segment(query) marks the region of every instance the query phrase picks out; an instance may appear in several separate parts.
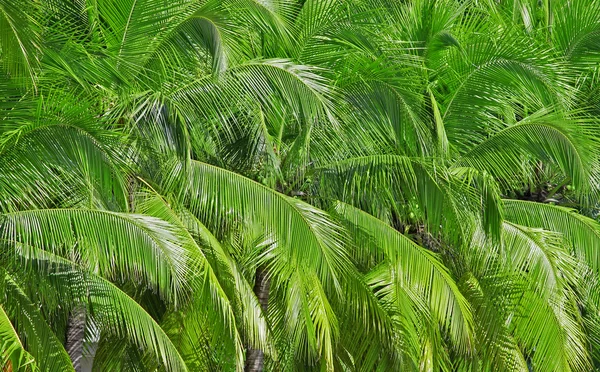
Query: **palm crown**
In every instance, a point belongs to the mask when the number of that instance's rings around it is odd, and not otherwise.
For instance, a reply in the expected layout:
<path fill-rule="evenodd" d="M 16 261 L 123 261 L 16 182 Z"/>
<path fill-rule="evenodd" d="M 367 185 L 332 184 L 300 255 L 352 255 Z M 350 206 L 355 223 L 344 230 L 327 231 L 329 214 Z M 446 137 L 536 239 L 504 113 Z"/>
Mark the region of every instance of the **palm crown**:
<path fill-rule="evenodd" d="M 157 0 L 33 1 L 0 0 L 0 243 L 0 368 L 6 370 L 82 371 L 93 362 L 93 370 L 330 370 L 585 371 L 600 367 L 600 225 L 595 221 L 600 185 L 597 87 L 599 54 L 600 4 L 596 1 L 529 0 L 487 1 L 425 0 L 400 1 L 276 0 Z"/>

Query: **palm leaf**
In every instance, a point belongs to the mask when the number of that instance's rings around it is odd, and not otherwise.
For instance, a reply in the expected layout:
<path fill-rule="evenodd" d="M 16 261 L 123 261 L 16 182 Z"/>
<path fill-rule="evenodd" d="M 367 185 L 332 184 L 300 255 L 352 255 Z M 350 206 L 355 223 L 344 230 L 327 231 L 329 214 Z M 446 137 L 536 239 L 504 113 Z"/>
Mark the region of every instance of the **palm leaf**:
<path fill-rule="evenodd" d="M 340 229 L 329 217 L 326 213 L 304 202 L 286 196 L 239 175 L 204 163 L 193 161 L 190 171 L 188 183 L 183 191 L 192 212 L 207 221 L 219 224 L 219 217 L 230 211 L 244 220 L 254 221 L 264 229 L 267 236 L 274 236 L 277 243 L 275 248 L 269 254 L 278 258 L 272 262 L 272 269 L 276 271 L 284 270 L 286 276 L 292 275 L 296 267 L 305 267 L 315 272 L 322 281 L 325 287 L 339 289 L 339 281 L 343 272 L 348 269 L 350 264 L 339 239 Z"/>
<path fill-rule="evenodd" d="M 584 121 L 569 121 L 541 115 L 525 119 L 496 133 L 472 148 L 456 161 L 456 165 L 467 165 L 480 170 L 485 170 L 503 182 L 514 182 L 516 176 L 522 173 L 522 177 L 531 177 L 525 164 L 524 157 L 529 156 L 533 159 L 556 164 L 573 182 L 582 191 L 581 195 L 596 192 L 597 174 L 586 165 L 597 157 L 597 146 L 593 137 L 594 130 L 591 123 Z"/>
<path fill-rule="evenodd" d="M 89 104 L 77 102 L 72 95 L 57 91 L 50 91 L 47 97 L 35 101 L 24 97 L 6 112 L 6 117 L 0 125 L 0 146 L 1 162 L 0 191 L 3 201 L 0 205 L 1 210 L 13 210 L 22 207 L 32 208 L 51 205 L 57 198 L 69 206 L 81 203 L 106 207 L 117 210 L 127 210 L 127 200 L 122 172 L 124 160 L 118 150 L 119 140 L 114 132 L 105 130 L 90 114 Z M 37 185 L 36 191 L 31 189 L 32 183 Z"/>
<path fill-rule="evenodd" d="M 36 364 L 43 370 L 47 370 L 74 371 L 70 358 L 63 346 L 52 330 L 46 322 L 38 306 L 31 301 L 20 286 L 8 273 L 4 272 L 2 293 L 3 292 L 2 306 L 6 309 L 8 316 L 15 319 L 14 323 L 18 332 L 24 335 L 27 350 L 35 360 Z"/>
<path fill-rule="evenodd" d="M 5 243 L 12 248 L 9 254 L 19 253 L 26 256 L 30 254 L 33 247 L 42 249 L 81 263 L 85 267 L 96 270 L 107 277 L 124 280 L 144 281 L 154 289 L 161 296 L 176 303 L 178 298 L 185 298 L 188 257 L 171 225 L 162 220 L 148 216 L 89 210 L 65 209 L 37 210 L 10 213 L 0 216 L 0 235 Z"/>
<path fill-rule="evenodd" d="M 346 204 L 338 203 L 335 210 L 343 217 L 355 225 L 355 229 L 369 235 L 383 252 L 389 261 L 390 268 L 399 274 L 397 285 L 405 285 L 420 295 L 440 323 L 449 331 L 452 338 L 458 348 L 465 351 L 471 347 L 472 319 L 468 304 L 458 289 L 454 281 L 446 269 L 434 254 L 419 246 L 380 220 Z"/>
<path fill-rule="evenodd" d="M 0 305 L 0 349 L 3 350 L 0 356 L 0 366 L 3 366 L 3 369 L 10 369 L 18 371 L 35 370 L 36 366 L 33 357 L 25 350 L 17 333 L 3 308 Z"/>
<path fill-rule="evenodd" d="M 181 208 L 177 211 L 172 208 L 177 202 L 168 203 L 157 195 L 148 194 L 138 204 L 138 209 L 146 214 L 162 218 L 177 227 L 189 253 L 191 279 L 189 278 L 188 285 L 193 288 L 195 297 L 192 305 L 182 310 L 182 314 L 173 316 L 171 320 L 184 325 L 191 330 L 181 337 L 182 347 L 191 349 L 185 359 L 189 358 L 195 360 L 202 355 L 194 354 L 194 340 L 200 336 L 211 340 L 211 344 L 218 343 L 225 345 L 231 342 L 235 350 L 236 362 L 240 367 L 243 363 L 243 351 L 241 347 L 241 336 L 254 347 L 268 350 L 268 329 L 259 303 L 251 288 L 239 271 L 236 263 L 232 260 L 212 233 L 190 212 Z M 207 330 L 200 322 L 201 320 L 210 324 Z M 193 330 L 197 330 L 195 336 Z"/>
<path fill-rule="evenodd" d="M 564 207 L 518 200 L 504 200 L 505 215 L 508 220 L 527 226 L 542 228 L 550 231 L 554 231 L 562 234 L 571 250 L 597 272 L 600 270 L 600 225 L 594 220 L 578 213 L 572 209 Z"/>
<path fill-rule="evenodd" d="M 169 371 L 187 371 L 186 366 L 174 345 L 159 325 L 145 309 L 126 293 L 115 285 L 102 277 L 85 270 L 80 266 L 70 260 L 59 257 L 50 252 L 31 247 L 26 255 L 19 256 L 29 267 L 36 267 L 34 271 L 29 273 L 53 287 L 66 298 L 82 301 L 89 306 L 90 315 L 95 325 L 99 330 L 119 339 L 124 339 L 136 345 L 141 351 L 151 353 Z"/>
<path fill-rule="evenodd" d="M 0 5 L 0 65 L 4 71 L 10 74 L 14 74 L 17 78 L 21 75 L 28 75 L 28 77 L 35 86 L 36 82 L 36 76 L 38 64 L 38 53 L 40 46 L 40 39 L 39 30 L 36 23 L 37 4 L 35 5 L 30 3 L 24 4 L 14 0 L 1 0 Z"/>

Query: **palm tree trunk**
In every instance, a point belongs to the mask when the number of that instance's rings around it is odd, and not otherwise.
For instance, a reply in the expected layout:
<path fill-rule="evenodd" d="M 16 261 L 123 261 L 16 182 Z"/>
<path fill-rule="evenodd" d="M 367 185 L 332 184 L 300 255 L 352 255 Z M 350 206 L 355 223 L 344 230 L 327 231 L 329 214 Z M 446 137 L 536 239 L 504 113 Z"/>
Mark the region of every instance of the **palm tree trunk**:
<path fill-rule="evenodd" d="M 86 316 L 86 311 L 85 307 L 80 305 L 75 307 L 72 311 L 68 319 L 66 343 L 65 348 L 73 364 L 74 370 L 77 372 L 82 372 L 81 365 L 83 354 L 83 348 L 85 332 Z"/>
<path fill-rule="evenodd" d="M 268 306 L 270 283 L 267 271 L 261 267 L 256 270 L 255 279 L 254 292 L 256 295 L 263 311 L 263 313 L 266 317 Z M 262 350 L 253 348 L 248 345 L 245 367 L 245 372 L 262 372 L 264 365 L 264 354 Z"/>

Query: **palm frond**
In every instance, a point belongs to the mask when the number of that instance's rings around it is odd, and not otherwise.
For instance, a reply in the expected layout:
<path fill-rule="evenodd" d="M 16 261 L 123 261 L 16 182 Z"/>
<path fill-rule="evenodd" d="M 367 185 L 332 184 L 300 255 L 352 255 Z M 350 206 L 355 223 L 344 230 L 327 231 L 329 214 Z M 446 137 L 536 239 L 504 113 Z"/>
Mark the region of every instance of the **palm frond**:
<path fill-rule="evenodd" d="M 295 64 L 287 60 L 278 59 L 250 61 L 231 68 L 217 79 L 210 77 L 204 77 L 192 81 L 184 86 L 176 87 L 169 96 L 182 116 L 190 119 L 196 117 L 206 120 L 220 118 L 220 125 L 227 125 L 222 118 L 228 118 L 244 107 L 247 98 L 251 99 L 260 104 L 268 112 L 277 112 L 282 101 L 306 125 L 312 125 L 315 119 L 321 117 L 335 122 L 334 111 L 331 101 L 332 93 L 325 79 L 317 74 L 318 70 L 307 66 Z"/>
<path fill-rule="evenodd" d="M 252 221 L 263 228 L 266 236 L 273 236 L 276 242 L 275 248 L 269 251 L 267 255 L 279 258 L 268 264 L 270 268 L 281 273 L 285 276 L 291 276 L 297 267 L 304 267 L 316 273 L 326 288 L 339 290 L 340 275 L 348 269 L 350 264 L 339 238 L 342 230 L 326 213 L 306 203 L 279 193 L 251 180 L 234 173 L 201 162 L 193 161 L 190 171 L 188 183 L 182 192 L 192 212 L 213 224 L 220 224 L 219 218 L 226 217 Z"/>
<path fill-rule="evenodd" d="M 443 167 L 439 167 L 435 160 L 393 155 L 375 155 L 348 159 L 322 166 L 318 171 L 319 178 L 318 193 L 324 197 L 338 199 L 372 213 L 385 220 L 393 220 L 393 215 L 403 223 L 410 224 L 415 220 L 424 222 L 432 234 L 440 233 L 445 234 L 451 239 L 458 241 L 469 235 L 476 223 L 471 214 L 468 218 L 465 210 L 475 211 L 480 208 L 482 203 L 472 182 L 456 177 L 459 173 L 446 173 Z M 486 200 L 487 207 L 493 208 L 492 200 Z M 489 224 L 498 222 L 490 219 Z M 485 182 L 481 187 L 485 190 Z"/>
<path fill-rule="evenodd" d="M 31 301 L 20 286 L 8 273 L 4 272 L 2 280 L 2 306 L 6 311 L 9 317 L 13 319 L 17 332 L 23 335 L 28 353 L 35 359 L 35 363 L 43 370 L 49 370 L 74 371 L 70 358 L 63 346 L 52 330 L 46 322 L 38 306 Z"/>
<path fill-rule="evenodd" d="M 176 348 L 160 326 L 145 309 L 126 293 L 110 281 L 83 268 L 72 261 L 58 256 L 50 252 L 35 248 L 31 248 L 27 254 L 19 256 L 25 262 L 37 268 L 33 273 L 39 281 L 45 281 L 61 293 L 66 298 L 71 298 L 82 302 L 89 307 L 90 314 L 96 326 L 105 336 L 110 335 L 119 339 L 124 339 L 134 344 L 142 351 L 152 354 L 168 371 L 186 371 L 187 368 Z"/>
<path fill-rule="evenodd" d="M 559 167 L 563 173 L 571 179 L 574 184 L 590 197 L 597 192 L 597 174 L 585 164 L 595 161 L 597 154 L 597 145 L 593 136 L 594 131 L 593 124 L 584 119 L 571 121 L 544 115 L 535 115 L 516 124 L 497 132 L 471 149 L 457 160 L 457 165 L 468 165 L 480 170 L 488 172 L 501 182 L 514 183 L 519 172 L 524 178 L 531 177 L 527 164 L 535 160 L 552 163 Z"/>
<path fill-rule="evenodd" d="M 10 369 L 18 371 L 32 371 L 36 369 L 36 365 L 32 356 L 25 349 L 17 333 L 2 306 L 0 306 L 0 348 L 2 352 L 0 355 L 0 366 L 2 366 L 4 370 Z"/>
<path fill-rule="evenodd" d="M 469 306 L 447 270 L 433 253 L 421 247 L 380 220 L 346 204 L 338 203 L 335 210 L 344 218 L 355 225 L 355 229 L 368 235 L 383 252 L 388 261 L 389 269 L 398 276 L 395 285 L 405 286 L 419 295 L 431 310 L 435 317 L 449 332 L 453 341 L 460 350 L 465 351 L 471 347 L 472 319 Z"/>
<path fill-rule="evenodd" d="M 56 199 L 62 200 L 68 206 L 84 203 L 86 206 L 97 205 L 116 210 L 127 210 L 123 172 L 124 160 L 118 149 L 119 140 L 116 133 L 105 129 L 90 114 L 89 104 L 77 102 L 71 94 L 50 91 L 47 97 L 37 100 L 31 100 L 24 98 L 6 110 L 4 119 L 0 125 L 0 146 L 1 162 L 0 191 L 3 201 L 0 205 L 0 210 L 15 210 L 23 207 L 32 208 L 43 206 L 54 206 Z"/>
<path fill-rule="evenodd" d="M 1 0 L 0 5 L 0 69 L 16 78 L 26 75 L 32 84 L 36 85 L 36 77 L 39 60 L 40 37 L 39 30 L 36 20 L 39 5 L 30 3 L 24 4 L 18 1 L 12 0 Z"/>
<path fill-rule="evenodd" d="M 126 337 L 143 349 L 153 352 L 168 371 L 188 371 L 186 365 L 178 351 L 156 321 L 136 302 L 112 283 L 99 277 L 92 277 L 88 279 L 91 294 L 90 299 L 92 308 L 97 309 L 95 314 L 99 321 L 108 331 L 117 336 Z"/>
<path fill-rule="evenodd" d="M 9 255 L 21 254 L 28 256 L 33 248 L 39 248 L 72 260 L 115 280 L 126 280 L 143 281 L 152 287 L 161 297 L 176 303 L 178 298 L 185 300 L 187 289 L 185 280 L 188 270 L 188 256 L 181 245 L 181 241 L 170 224 L 157 218 L 147 216 L 81 209 L 55 209 L 53 210 L 37 210 L 9 213 L 0 216 L 0 235 L 5 246 L 11 247 Z"/>
<path fill-rule="evenodd" d="M 518 200 L 504 200 L 505 215 L 507 220 L 526 226 L 535 227 L 557 232 L 562 234 L 572 252 L 578 257 L 582 259 L 592 268 L 597 272 L 600 270 L 600 250 L 599 246 L 600 242 L 600 225 L 594 220 L 580 214 L 575 210 L 565 207 Z"/>

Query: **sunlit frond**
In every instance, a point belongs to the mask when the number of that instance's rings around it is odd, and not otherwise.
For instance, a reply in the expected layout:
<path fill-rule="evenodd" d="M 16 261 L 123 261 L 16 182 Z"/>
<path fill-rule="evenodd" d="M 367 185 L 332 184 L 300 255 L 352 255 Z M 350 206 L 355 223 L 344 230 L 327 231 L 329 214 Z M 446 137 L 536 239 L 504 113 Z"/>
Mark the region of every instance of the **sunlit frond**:
<path fill-rule="evenodd" d="M 324 283 L 326 287 L 339 289 L 339 280 L 349 264 L 343 245 L 340 241 L 340 227 L 324 212 L 306 203 L 279 193 L 253 181 L 231 172 L 204 163 L 193 161 L 190 172 L 189 183 L 182 192 L 189 204 L 191 211 L 212 224 L 219 223 L 218 217 L 223 217 L 247 219 L 259 224 L 264 228 L 267 236 L 274 236 L 277 243 L 268 255 L 281 258 L 268 264 L 273 270 L 286 272 L 286 276 L 292 275 L 297 267 L 304 267 L 312 269 Z"/>
<path fill-rule="evenodd" d="M 2 352 L 0 355 L 0 366 L 2 366 L 4 370 L 10 369 L 20 371 L 35 370 L 36 366 L 33 357 L 25 350 L 21 341 L 8 316 L 1 305 L 0 307 L 0 348 Z"/>
<path fill-rule="evenodd" d="M 457 347 L 464 351 L 468 350 L 471 346 L 472 319 L 468 304 L 458 289 L 454 281 L 447 270 L 434 254 L 418 245 L 383 222 L 346 204 L 338 203 L 335 210 L 353 224 L 357 230 L 367 234 L 384 253 L 393 276 L 397 276 L 395 285 L 406 286 L 409 291 L 414 291 L 430 307 L 435 317 L 449 332 Z"/>
<path fill-rule="evenodd" d="M 171 225 L 160 219 L 148 216 L 79 209 L 51 209 L 17 212 L 0 215 L 0 235 L 4 247 L 9 247 L 8 255 L 22 254 L 26 256 L 30 254 L 32 249 L 42 249 L 77 262 L 89 269 L 111 278 L 123 280 L 144 281 L 163 297 L 175 301 L 179 296 L 184 298 L 188 287 L 185 283 L 188 267 L 188 257 Z"/>

